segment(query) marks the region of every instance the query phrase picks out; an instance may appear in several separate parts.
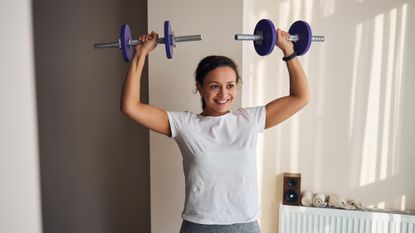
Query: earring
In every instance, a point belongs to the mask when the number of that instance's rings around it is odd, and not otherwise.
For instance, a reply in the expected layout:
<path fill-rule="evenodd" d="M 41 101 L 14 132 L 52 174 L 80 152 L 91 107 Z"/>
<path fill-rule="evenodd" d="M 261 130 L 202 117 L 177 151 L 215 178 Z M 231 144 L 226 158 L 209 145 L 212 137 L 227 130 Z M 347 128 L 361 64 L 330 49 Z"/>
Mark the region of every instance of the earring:
<path fill-rule="evenodd" d="M 196 94 L 198 91 L 196 86 L 192 92 L 194 94 Z"/>

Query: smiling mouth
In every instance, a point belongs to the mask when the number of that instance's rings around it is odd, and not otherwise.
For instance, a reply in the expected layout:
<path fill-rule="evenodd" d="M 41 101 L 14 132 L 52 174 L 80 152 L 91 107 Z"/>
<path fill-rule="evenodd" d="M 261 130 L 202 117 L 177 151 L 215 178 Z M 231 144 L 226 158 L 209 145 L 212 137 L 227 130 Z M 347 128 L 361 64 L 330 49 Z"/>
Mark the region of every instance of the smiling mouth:
<path fill-rule="evenodd" d="M 220 104 L 224 104 L 230 101 L 228 100 L 230 99 L 225 99 L 227 100 L 215 100 L 216 103 Z"/>

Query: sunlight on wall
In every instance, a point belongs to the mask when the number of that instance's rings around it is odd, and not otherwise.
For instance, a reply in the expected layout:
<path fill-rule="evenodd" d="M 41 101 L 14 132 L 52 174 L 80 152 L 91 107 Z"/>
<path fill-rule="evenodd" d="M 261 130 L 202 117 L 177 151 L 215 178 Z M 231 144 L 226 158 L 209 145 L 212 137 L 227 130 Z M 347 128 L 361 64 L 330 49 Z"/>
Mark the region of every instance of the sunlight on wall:
<path fill-rule="evenodd" d="M 321 4 L 323 18 L 326 18 L 334 14 L 335 10 L 335 0 L 320 0 L 320 6 Z"/>
<path fill-rule="evenodd" d="M 264 90 L 265 64 L 263 61 L 258 61 L 257 70 L 256 70 L 254 75 L 250 77 L 250 83 L 253 89 L 249 92 L 255 94 L 251 96 L 252 103 L 253 105 L 257 105 L 261 104 L 264 98 Z M 259 177 L 262 174 L 263 170 L 263 163 L 264 157 L 261 155 L 264 155 L 264 141 L 263 134 L 258 135 L 257 152 L 258 157 L 257 161 L 257 165 Z M 259 201 L 261 204 L 262 200 L 261 199 L 262 195 L 263 179 L 259 178 L 258 176 L 259 190 Z"/>
<path fill-rule="evenodd" d="M 385 207 L 386 202 L 385 204 L 385 202 L 381 202 L 377 204 L 377 208 L 382 209 L 386 208 Z"/>
<path fill-rule="evenodd" d="M 351 198 L 364 199 L 363 204 L 373 207 L 382 208 L 391 207 L 405 209 L 410 203 L 410 195 L 403 186 L 394 186 L 402 174 L 402 149 L 400 144 L 402 132 L 401 118 L 402 98 L 402 86 L 404 71 L 405 40 L 407 27 L 407 4 L 379 2 L 380 6 L 373 10 L 373 6 L 365 1 L 356 0 L 345 2 L 334 0 L 285 0 L 277 1 L 276 11 L 269 10 L 275 6 L 272 0 L 259 0 L 252 4 L 261 9 L 250 11 L 249 17 L 252 30 L 259 19 L 270 18 L 278 28 L 287 29 L 295 20 L 303 19 L 309 22 L 313 19 L 316 31 L 328 29 L 326 37 L 331 36 L 333 40 L 328 40 L 322 45 L 311 45 L 316 51 L 299 58 L 308 77 L 312 91 L 312 103 L 306 110 L 259 137 L 257 152 L 259 156 L 258 169 L 260 188 L 260 201 L 263 214 L 259 219 L 264 232 L 277 232 L 274 214 L 277 215 L 277 206 L 272 206 L 279 198 L 280 187 L 270 186 L 270 181 L 277 180 L 275 176 L 287 171 L 304 173 L 304 184 L 316 191 L 327 191 L 338 190 Z M 287 91 L 287 71 L 284 63 L 280 63 L 273 60 L 280 52 L 277 47 L 269 57 L 259 57 L 250 45 L 249 55 L 250 85 L 247 89 L 249 98 L 243 103 L 253 106 L 266 103 L 275 97 L 285 95 Z M 397 190 L 371 195 L 387 189 L 390 184 Z M 347 33 L 349 39 L 344 39 L 344 35 L 336 32 Z M 269 167 L 270 162 L 277 164 Z M 368 12 L 358 9 L 362 7 Z M 358 14 L 353 17 L 354 10 Z M 333 113 L 333 109 L 341 112 Z M 270 78 L 277 77 L 277 81 Z"/>
<path fill-rule="evenodd" d="M 360 185 L 362 186 L 374 182 L 376 174 L 377 154 L 377 149 L 379 130 L 378 126 L 380 109 L 380 92 L 381 80 L 383 37 L 383 27 L 384 15 L 379 15 L 375 17 L 373 39 L 373 51 L 371 59 L 372 63 L 369 80 L 370 79 L 368 94 L 368 100 L 367 109 L 362 152 L 361 174 Z"/>
<path fill-rule="evenodd" d="M 298 20 L 302 19 L 303 20 L 307 20 L 307 22 L 311 24 L 312 22 L 312 16 L 314 5 L 314 1 L 312 0 L 293 0 L 289 1 L 284 1 L 280 3 L 278 9 L 279 9 L 278 18 L 282 19 L 286 19 L 286 20 L 279 22 L 274 22 L 276 25 L 276 27 L 281 28 L 287 31 L 288 31 L 291 24 Z"/>
<path fill-rule="evenodd" d="M 273 20 L 270 15 L 268 11 L 263 11 L 259 13 L 259 19 L 269 19 L 273 21 Z"/>
<path fill-rule="evenodd" d="M 304 15 L 307 20 L 311 25 L 312 21 L 312 16 L 314 5 L 314 0 L 304 0 L 303 3 L 304 7 L 305 5 L 305 10 Z"/>
<path fill-rule="evenodd" d="M 383 123 L 383 136 L 381 144 L 381 150 L 380 178 L 381 180 L 386 178 L 387 174 L 388 156 L 390 153 L 389 147 L 391 138 L 390 135 L 390 122 L 391 114 L 395 114 L 391 107 L 392 93 L 392 86 L 393 76 L 392 74 L 394 62 L 394 58 L 396 31 L 396 8 L 390 11 L 389 30 L 389 39 L 387 61 L 386 79 L 384 101 L 385 105 Z"/>
<path fill-rule="evenodd" d="M 350 119 L 349 124 L 349 134 L 348 132 L 349 144 L 350 144 L 352 140 L 352 131 L 354 124 L 354 118 L 355 114 L 356 114 L 354 110 L 357 99 L 356 97 L 357 95 L 357 88 L 358 70 L 358 66 L 360 63 L 361 52 L 362 30 L 363 26 L 361 22 L 356 26 L 355 33 L 355 41 L 354 58 L 352 81 L 350 98 L 351 98 L 350 102 L 349 119 Z"/>
<path fill-rule="evenodd" d="M 292 18 L 290 14 L 291 12 L 291 2 L 289 1 L 285 1 L 279 4 L 279 11 L 278 13 L 281 18 L 287 19 L 291 19 Z M 287 22 L 275 22 L 278 24 L 277 27 L 286 28 L 287 28 L 289 24 L 288 24 L 287 20 L 285 21 Z"/>
<path fill-rule="evenodd" d="M 396 68 L 395 75 L 396 79 L 394 88 L 395 98 L 394 105 L 396 110 L 394 110 L 397 114 L 393 120 L 393 127 L 394 131 L 393 134 L 396 135 L 399 127 L 399 119 L 400 105 L 401 101 L 399 93 L 401 93 L 401 87 L 403 71 L 404 50 L 406 31 L 407 25 L 406 27 L 407 17 L 407 5 L 409 4 L 404 4 L 400 10 L 401 15 L 400 28 L 400 32 L 397 53 L 396 59 L 395 64 L 396 62 Z M 399 164 L 397 160 L 397 154 L 393 153 L 392 166 L 392 174 L 397 174 L 399 171 Z M 392 146 L 393 151 L 396 151 L 397 144 L 398 142 L 398 138 L 396 138 Z"/>
<path fill-rule="evenodd" d="M 277 157 L 277 161 L 280 161 L 281 161 L 283 153 L 284 143 L 281 139 L 284 138 L 284 135 L 282 130 L 278 128 L 276 137 L 277 139 L 275 145 L 275 154 Z M 284 90 L 285 88 L 283 79 L 278 79 L 277 82 L 276 93 L 284 93 Z M 277 71 L 277 77 L 283 77 L 284 73 L 283 66 L 282 64 L 278 64 Z M 279 162 L 276 166 L 277 171 L 280 171 L 281 167 L 281 163 Z"/>
<path fill-rule="evenodd" d="M 401 209 L 402 211 L 406 210 L 406 195 L 402 195 L 401 198 Z"/>
<path fill-rule="evenodd" d="M 291 6 L 292 18 L 296 19 L 300 18 L 302 12 L 301 11 L 303 7 L 302 0 L 291 0 L 292 8 Z"/>
<path fill-rule="evenodd" d="M 258 196 L 259 194 L 259 203 L 262 203 L 262 197 L 263 183 L 263 179 L 259 178 L 262 174 L 264 161 L 264 156 L 263 158 L 264 152 L 264 139 L 263 134 L 259 134 L 258 138 L 257 147 L 256 154 L 257 152 L 257 166 L 258 172 L 257 170 L 258 177 L 258 181 L 259 191 Z"/>
<path fill-rule="evenodd" d="M 289 170 L 292 171 L 299 171 L 299 147 L 300 149 L 299 142 L 299 121 L 297 116 L 293 116 L 290 121 L 290 132 L 291 130 L 290 137 L 290 149 L 289 158 L 290 156 L 289 165 Z"/>
<path fill-rule="evenodd" d="M 265 97 L 265 91 L 266 85 L 264 84 L 265 76 L 266 78 L 265 67 L 265 62 L 263 61 L 258 61 L 257 65 L 256 78 L 256 89 L 254 93 L 255 93 L 255 104 L 263 103 L 262 102 Z"/>
<path fill-rule="evenodd" d="M 371 60 L 370 81 L 369 85 L 366 120 L 364 132 L 364 139 L 362 151 L 362 158 L 360 178 L 360 186 L 364 186 L 379 180 L 383 180 L 391 176 L 399 174 L 399 166 L 397 144 L 399 141 L 399 122 L 400 116 L 402 72 L 407 16 L 407 4 L 405 4 L 399 9 L 395 8 L 384 14 L 379 15 L 374 18 L 374 25 L 372 55 Z M 349 127 L 349 140 L 352 134 L 351 128 L 353 123 Z M 358 35 L 361 27 L 359 23 L 356 30 Z M 354 106 L 351 106 L 351 117 L 354 113 Z M 361 46 L 356 44 L 355 57 L 356 57 L 357 46 Z M 398 16 L 400 20 L 398 29 Z M 355 60 L 355 66 L 358 64 Z M 354 99 L 352 103 L 357 102 Z"/>
<path fill-rule="evenodd" d="M 284 146 L 285 140 L 283 140 L 284 136 L 284 129 L 278 128 L 277 133 L 279 140 L 278 139 L 275 145 L 277 154 L 280 155 L 285 154 L 290 157 L 288 167 L 289 171 L 298 171 L 299 167 L 299 124 L 298 120 L 295 116 L 290 120 L 288 129 L 290 133 L 288 134 L 290 135 L 288 147 L 288 154 L 283 150 Z M 284 1 L 279 4 L 279 18 L 288 19 L 283 21 L 278 22 L 274 22 L 277 28 L 281 28 L 284 30 L 288 31 L 289 27 L 294 21 L 293 19 L 298 19 L 302 15 L 302 11 L 304 7 L 303 0 L 292 0 L 288 1 Z M 277 68 L 279 77 L 276 92 L 278 96 L 285 95 L 287 86 L 285 80 L 281 79 L 286 75 L 285 68 L 285 64 L 278 63 L 278 67 Z M 276 166 L 280 167 L 280 163 Z M 277 50 L 279 48 L 274 48 Z"/>

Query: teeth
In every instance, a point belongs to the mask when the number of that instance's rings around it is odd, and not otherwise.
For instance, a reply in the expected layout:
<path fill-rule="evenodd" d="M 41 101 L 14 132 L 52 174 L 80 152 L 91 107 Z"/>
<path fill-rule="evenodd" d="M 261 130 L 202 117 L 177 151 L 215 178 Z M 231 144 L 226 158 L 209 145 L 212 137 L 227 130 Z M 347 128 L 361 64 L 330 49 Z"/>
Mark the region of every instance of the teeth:
<path fill-rule="evenodd" d="M 223 104 L 227 102 L 227 100 L 217 100 L 218 103 Z"/>

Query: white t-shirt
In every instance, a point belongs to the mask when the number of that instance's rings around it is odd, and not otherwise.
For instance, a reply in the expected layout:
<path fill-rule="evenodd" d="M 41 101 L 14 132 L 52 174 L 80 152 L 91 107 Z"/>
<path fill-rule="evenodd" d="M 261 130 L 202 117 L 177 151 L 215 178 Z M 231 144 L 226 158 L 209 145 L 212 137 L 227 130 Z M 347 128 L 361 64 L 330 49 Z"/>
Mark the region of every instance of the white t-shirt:
<path fill-rule="evenodd" d="M 185 220 L 202 224 L 229 224 L 250 222 L 256 220 L 259 214 L 256 154 L 257 135 L 264 130 L 266 113 L 265 106 L 260 107 L 242 108 L 224 115 L 215 117 L 211 116 L 205 117 L 191 112 L 168 112 L 169 120 L 172 136 L 176 141 L 182 153 L 185 179 L 185 203 L 182 216 Z"/>

